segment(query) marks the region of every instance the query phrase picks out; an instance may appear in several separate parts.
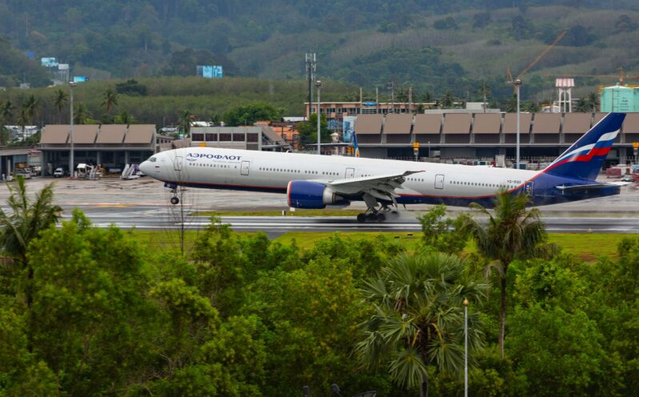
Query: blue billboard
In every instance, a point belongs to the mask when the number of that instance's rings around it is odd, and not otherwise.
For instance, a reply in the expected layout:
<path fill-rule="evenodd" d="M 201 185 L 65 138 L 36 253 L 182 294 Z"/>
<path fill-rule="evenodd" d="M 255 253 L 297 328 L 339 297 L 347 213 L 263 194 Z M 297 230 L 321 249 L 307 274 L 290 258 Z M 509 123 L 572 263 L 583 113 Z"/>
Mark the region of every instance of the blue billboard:
<path fill-rule="evenodd" d="M 41 60 L 41 65 L 44 67 L 52 68 L 57 68 L 59 64 L 56 58 L 54 57 L 42 57 Z"/>
<path fill-rule="evenodd" d="M 197 75 L 206 78 L 223 78 L 223 69 L 221 65 L 198 65 L 196 73 Z"/>

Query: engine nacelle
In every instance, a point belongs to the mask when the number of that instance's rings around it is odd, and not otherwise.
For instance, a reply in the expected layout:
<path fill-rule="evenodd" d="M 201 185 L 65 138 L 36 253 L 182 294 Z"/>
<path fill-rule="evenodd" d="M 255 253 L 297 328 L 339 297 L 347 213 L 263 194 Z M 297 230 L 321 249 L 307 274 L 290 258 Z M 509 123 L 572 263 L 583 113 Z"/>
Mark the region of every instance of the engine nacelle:
<path fill-rule="evenodd" d="M 307 209 L 322 209 L 329 205 L 349 205 L 349 201 L 341 196 L 334 193 L 325 184 L 309 181 L 304 181 L 296 180 L 288 183 L 287 194 L 288 205 L 291 207 Z"/>

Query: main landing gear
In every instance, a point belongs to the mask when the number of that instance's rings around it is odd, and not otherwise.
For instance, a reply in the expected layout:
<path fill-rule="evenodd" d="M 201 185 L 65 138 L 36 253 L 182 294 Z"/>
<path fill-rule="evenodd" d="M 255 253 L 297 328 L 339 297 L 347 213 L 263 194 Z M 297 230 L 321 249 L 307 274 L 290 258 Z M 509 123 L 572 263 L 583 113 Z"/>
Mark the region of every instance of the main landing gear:
<path fill-rule="evenodd" d="M 361 213 L 357 215 L 357 220 L 359 223 L 374 222 L 382 222 L 386 220 L 386 216 L 388 213 L 397 214 L 397 210 L 392 210 L 389 206 L 392 204 L 388 203 L 383 203 L 380 207 L 376 198 L 375 198 L 366 194 L 362 197 L 368 208 L 365 213 Z M 397 206 L 395 203 L 394 205 L 396 208 Z"/>

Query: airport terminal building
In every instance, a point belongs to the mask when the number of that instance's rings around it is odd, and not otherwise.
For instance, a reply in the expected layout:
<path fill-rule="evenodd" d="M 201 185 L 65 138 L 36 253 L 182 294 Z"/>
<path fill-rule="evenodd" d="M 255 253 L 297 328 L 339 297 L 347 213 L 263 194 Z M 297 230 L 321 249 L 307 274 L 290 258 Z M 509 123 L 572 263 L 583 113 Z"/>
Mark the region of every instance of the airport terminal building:
<path fill-rule="evenodd" d="M 517 113 L 483 112 L 432 113 L 428 114 L 366 114 L 356 116 L 355 127 L 361 156 L 377 158 L 414 159 L 412 143 L 419 142 L 419 157 L 437 158 L 446 161 L 469 159 L 492 161 L 497 155 L 505 155 L 508 161 L 516 157 Z M 550 161 L 558 156 L 602 118 L 607 113 L 555 113 L 538 112 L 534 113 L 519 113 L 520 152 L 522 161 Z M 633 160 L 633 143 L 639 142 L 639 113 L 628 113 L 620 132 L 607 159 L 615 163 L 625 163 Z"/>
<path fill-rule="evenodd" d="M 516 157 L 517 113 L 427 110 L 425 114 L 398 113 L 378 114 L 359 114 L 355 116 L 354 129 L 357 135 L 361 157 L 415 160 L 414 146 L 418 143 L 418 158 L 448 163 L 472 160 L 491 162 L 503 154 L 508 163 Z M 40 142 L 37 149 L 41 155 L 41 173 L 49 176 L 56 167 L 69 168 L 70 151 L 74 148 L 74 164 L 84 163 L 104 167 L 108 170 L 122 170 L 126 164 L 138 164 L 160 151 L 182 146 L 207 146 L 274 151 L 288 151 L 291 145 L 268 126 L 238 127 L 192 127 L 191 138 L 176 141 L 170 136 L 157 134 L 154 124 L 130 124 L 74 125 L 74 144 L 70 142 L 70 125 L 59 125 L 47 125 L 42 129 Z M 560 113 L 537 112 L 519 114 L 521 161 L 542 163 L 553 160 L 603 117 L 607 113 Z M 631 163 L 635 159 L 633 145 L 639 143 L 639 112 L 628 112 L 620 134 L 615 141 L 608 157 L 610 164 Z M 0 154 L 0 171 L 9 175 L 13 170 L 16 162 L 30 162 L 27 149 L 4 149 Z"/>
<path fill-rule="evenodd" d="M 50 174 L 57 166 L 68 170 L 71 149 L 74 149 L 74 165 L 85 163 L 91 165 L 102 166 L 109 170 L 122 170 L 126 164 L 138 164 L 145 160 L 158 151 L 169 149 L 172 145 L 172 137 L 157 135 L 155 125 L 151 124 L 98 124 L 93 125 L 74 125 L 73 143 L 70 136 L 70 125 L 47 125 L 43 128 L 39 145 L 39 149 L 42 153 L 42 174 Z"/>

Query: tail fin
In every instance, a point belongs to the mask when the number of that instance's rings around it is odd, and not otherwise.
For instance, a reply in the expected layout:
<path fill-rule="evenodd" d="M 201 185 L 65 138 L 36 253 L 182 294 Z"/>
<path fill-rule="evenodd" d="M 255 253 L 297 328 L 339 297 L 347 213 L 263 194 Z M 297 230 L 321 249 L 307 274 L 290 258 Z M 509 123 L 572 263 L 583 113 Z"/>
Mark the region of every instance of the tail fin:
<path fill-rule="evenodd" d="M 357 136 L 355 132 L 356 131 L 352 131 L 352 145 L 354 149 L 354 156 L 356 157 L 360 157 L 360 153 L 357 140 Z"/>
<path fill-rule="evenodd" d="M 548 174 L 579 179 L 586 180 L 595 180 L 602 167 L 602 165 L 610 150 L 613 142 L 617 137 L 626 114 L 624 113 L 609 113 L 597 123 L 544 170 Z"/>

